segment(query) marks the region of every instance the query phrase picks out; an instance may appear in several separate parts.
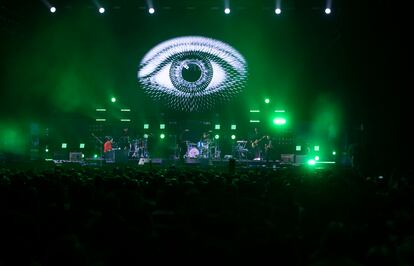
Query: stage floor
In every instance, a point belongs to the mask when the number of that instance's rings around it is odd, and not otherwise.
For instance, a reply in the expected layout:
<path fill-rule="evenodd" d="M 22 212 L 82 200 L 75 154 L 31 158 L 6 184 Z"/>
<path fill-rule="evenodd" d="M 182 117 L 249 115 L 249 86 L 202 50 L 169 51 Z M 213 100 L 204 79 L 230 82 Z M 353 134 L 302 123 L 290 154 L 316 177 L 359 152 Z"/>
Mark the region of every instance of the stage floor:
<path fill-rule="evenodd" d="M 6 161 L 0 162 L 0 167 L 14 169 L 44 169 L 58 167 L 72 167 L 76 168 L 81 167 L 103 167 L 107 168 L 118 167 L 136 167 L 144 169 L 154 167 L 176 167 L 191 168 L 193 167 L 209 169 L 249 169 L 273 169 L 273 170 L 304 166 L 310 166 L 304 162 L 297 162 L 278 160 L 271 160 L 267 161 L 263 160 L 255 160 L 223 159 L 192 158 L 180 159 L 156 158 L 142 158 L 130 159 L 122 161 L 110 161 L 100 158 L 83 158 L 80 160 L 52 160 L 54 159 L 32 161 L 34 160 L 20 161 Z M 312 166 L 315 169 L 326 169 L 338 165 L 334 162 L 319 162 Z"/>

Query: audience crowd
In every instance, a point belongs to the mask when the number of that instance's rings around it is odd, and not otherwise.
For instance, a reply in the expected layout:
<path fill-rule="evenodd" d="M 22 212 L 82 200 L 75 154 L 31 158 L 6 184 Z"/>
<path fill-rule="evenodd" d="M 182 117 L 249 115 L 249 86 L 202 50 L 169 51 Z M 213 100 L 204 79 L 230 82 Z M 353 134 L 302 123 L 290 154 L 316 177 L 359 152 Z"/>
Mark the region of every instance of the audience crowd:
<path fill-rule="evenodd" d="M 271 168 L 257 168 L 181 167 L 129 166 L 91 167 L 55 166 L 44 169 L 21 170 L 4 166 L 0 170 L 0 266 L 17 265 L 45 266 L 50 265 L 134 265 L 167 261 L 197 264 L 205 262 L 243 261 L 264 262 L 276 265 L 322 265 L 365 265 L 369 266 L 394 265 L 403 266 L 414 265 L 414 186 L 409 172 L 395 171 L 383 176 L 363 175 L 351 168 L 338 166 L 322 169 L 299 166 Z"/>

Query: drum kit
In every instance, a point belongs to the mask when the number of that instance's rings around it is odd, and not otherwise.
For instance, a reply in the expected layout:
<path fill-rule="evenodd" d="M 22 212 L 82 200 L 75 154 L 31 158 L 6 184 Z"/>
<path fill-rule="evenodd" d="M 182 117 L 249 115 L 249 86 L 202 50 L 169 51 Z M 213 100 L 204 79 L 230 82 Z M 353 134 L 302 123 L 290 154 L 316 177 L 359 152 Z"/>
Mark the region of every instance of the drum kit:
<path fill-rule="evenodd" d="M 196 143 L 186 141 L 187 149 L 187 151 L 185 155 L 186 158 L 193 158 L 214 159 L 219 159 L 220 157 L 220 151 L 217 143 L 214 142 L 209 140 L 205 140 L 207 141 L 200 141 Z"/>
<path fill-rule="evenodd" d="M 195 142 L 185 141 L 186 148 L 186 152 L 183 158 L 220 158 L 220 152 L 218 148 L 218 144 L 214 141 L 207 139 L 202 140 L 204 141 Z M 130 147 L 128 156 L 130 159 L 149 158 L 148 145 L 148 138 L 137 138 L 130 141 Z"/>
<path fill-rule="evenodd" d="M 246 147 L 248 141 L 244 140 L 239 140 L 237 141 L 236 142 L 235 151 L 237 158 L 241 160 L 242 159 L 246 159 L 248 158 L 248 154 L 249 150 Z"/>
<path fill-rule="evenodd" d="M 186 157 L 189 158 L 198 158 L 198 157 L 200 154 L 200 150 L 198 148 L 196 143 L 193 143 L 187 142 L 187 148 Z"/>
<path fill-rule="evenodd" d="M 149 154 L 148 155 L 147 139 L 145 138 L 139 138 L 141 139 L 136 139 L 132 140 L 130 144 L 129 157 L 132 158 L 147 158 Z"/>

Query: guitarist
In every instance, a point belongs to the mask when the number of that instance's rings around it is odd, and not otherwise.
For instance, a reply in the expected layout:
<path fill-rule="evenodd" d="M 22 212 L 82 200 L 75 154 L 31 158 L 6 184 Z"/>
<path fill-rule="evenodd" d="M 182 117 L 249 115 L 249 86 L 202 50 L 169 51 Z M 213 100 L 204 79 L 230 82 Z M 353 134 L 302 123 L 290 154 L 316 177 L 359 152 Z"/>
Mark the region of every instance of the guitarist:
<path fill-rule="evenodd" d="M 261 159 L 262 151 L 262 140 L 266 137 L 261 135 L 258 128 L 256 127 L 255 127 L 253 132 L 251 135 L 251 145 L 253 156 L 253 160 L 259 160 Z"/>
<path fill-rule="evenodd" d="M 266 135 L 264 141 L 264 159 L 265 159 L 267 163 L 268 161 L 273 159 L 273 145 L 271 137 L 268 135 Z"/>

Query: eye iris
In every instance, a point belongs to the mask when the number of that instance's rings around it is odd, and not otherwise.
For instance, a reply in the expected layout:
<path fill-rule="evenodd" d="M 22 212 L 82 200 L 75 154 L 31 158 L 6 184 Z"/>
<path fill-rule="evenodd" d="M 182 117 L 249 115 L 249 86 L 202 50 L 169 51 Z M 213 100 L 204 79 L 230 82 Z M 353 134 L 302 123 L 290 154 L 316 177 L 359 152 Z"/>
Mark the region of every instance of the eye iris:
<path fill-rule="evenodd" d="M 183 92 L 192 94 L 203 91 L 207 87 L 211 81 L 213 76 L 213 69 L 209 59 L 204 56 L 200 54 L 190 53 L 178 55 L 172 63 L 170 70 L 170 78 L 173 85 L 178 89 Z"/>

